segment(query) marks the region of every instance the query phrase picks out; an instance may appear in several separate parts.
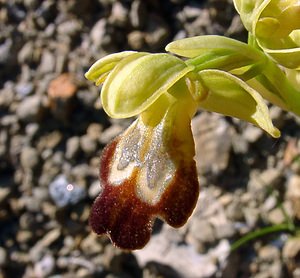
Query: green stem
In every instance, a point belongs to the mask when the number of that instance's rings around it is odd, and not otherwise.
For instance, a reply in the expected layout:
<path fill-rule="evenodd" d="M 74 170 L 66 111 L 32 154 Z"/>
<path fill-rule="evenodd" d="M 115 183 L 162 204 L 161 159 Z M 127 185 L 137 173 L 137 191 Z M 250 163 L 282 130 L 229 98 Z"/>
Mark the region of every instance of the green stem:
<path fill-rule="evenodd" d="M 277 232 L 287 231 L 291 233 L 295 233 L 295 229 L 294 225 L 291 227 L 290 223 L 283 223 L 285 224 L 280 224 L 268 227 L 263 228 L 253 232 L 249 233 L 243 237 L 236 241 L 231 245 L 231 252 L 236 250 L 243 245 L 254 239 L 261 237 L 265 235 Z"/>
<path fill-rule="evenodd" d="M 196 66 L 194 71 L 198 72 L 202 70 L 209 69 L 217 69 L 222 70 L 229 71 L 233 69 L 240 68 L 245 66 L 252 65 L 255 61 L 246 56 L 245 56 L 240 53 L 233 53 L 232 51 L 224 50 L 223 51 L 217 50 L 212 50 L 207 53 L 203 54 L 191 59 L 186 60 L 186 64 Z"/>
<path fill-rule="evenodd" d="M 249 45 L 256 49 L 260 51 L 262 51 L 258 44 L 257 43 L 256 39 L 253 35 L 252 33 L 248 32 L 248 45 Z"/>

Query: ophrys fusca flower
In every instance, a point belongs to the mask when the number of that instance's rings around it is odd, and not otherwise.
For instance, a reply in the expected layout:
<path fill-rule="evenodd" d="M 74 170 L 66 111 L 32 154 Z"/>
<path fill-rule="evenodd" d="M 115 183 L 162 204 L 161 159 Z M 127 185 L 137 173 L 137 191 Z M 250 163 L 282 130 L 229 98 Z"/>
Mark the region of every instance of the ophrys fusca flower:
<path fill-rule="evenodd" d="M 194 144 L 191 128 L 191 120 L 199 107 L 212 111 L 243 119 L 260 127 L 276 138 L 280 132 L 273 126 L 268 113 L 268 109 L 261 96 L 237 75 L 224 71 L 222 66 L 200 69 L 200 61 L 184 61 L 170 54 L 159 54 L 141 53 L 126 51 L 105 57 L 96 62 L 87 73 L 86 77 L 98 85 L 103 83 L 101 98 L 104 109 L 109 116 L 116 118 L 138 117 L 127 130 L 116 138 L 103 150 L 100 165 L 100 181 L 102 189 L 92 208 L 90 223 L 93 230 L 98 234 L 107 234 L 116 246 L 126 249 L 138 249 L 143 247 L 149 240 L 155 218 L 160 218 L 173 227 L 179 227 L 185 224 L 192 212 L 198 199 L 199 186 L 194 157 Z M 220 56 L 218 51 L 210 56 L 211 62 Z M 237 61 L 232 70 L 243 65 Z"/>

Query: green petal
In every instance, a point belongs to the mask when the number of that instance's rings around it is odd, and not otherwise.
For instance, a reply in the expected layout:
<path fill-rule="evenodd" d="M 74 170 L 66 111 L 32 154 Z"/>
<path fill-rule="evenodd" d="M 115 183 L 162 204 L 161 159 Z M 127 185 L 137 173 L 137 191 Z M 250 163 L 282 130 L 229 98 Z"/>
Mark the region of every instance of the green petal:
<path fill-rule="evenodd" d="M 200 55 L 205 54 L 210 51 L 214 50 L 218 56 L 224 55 L 235 54 L 241 54 L 240 58 L 245 57 L 249 58 L 257 62 L 262 56 L 261 52 L 250 46 L 246 44 L 230 38 L 214 35 L 208 35 L 206 36 L 198 36 L 190 38 L 179 40 L 172 42 L 166 46 L 166 50 L 177 55 L 189 58 L 193 58 Z"/>
<path fill-rule="evenodd" d="M 103 107 L 107 114 L 114 118 L 125 118 L 137 115 L 146 109 L 165 92 L 181 78 L 193 69 L 194 67 L 187 67 L 185 63 L 179 59 L 168 54 L 150 54 L 146 55 L 141 53 L 136 53 L 122 60 L 113 70 L 106 80 L 103 86 L 101 95 Z"/>
<path fill-rule="evenodd" d="M 300 10 L 299 0 L 290 0 L 288 1 L 272 1 L 265 7 L 260 15 L 258 20 L 255 24 L 255 36 L 260 37 L 271 38 L 279 40 L 280 39 L 288 36 L 292 31 L 300 28 L 300 18 L 299 14 Z"/>
<path fill-rule="evenodd" d="M 248 31 L 252 33 L 255 33 L 255 29 L 257 22 L 260 17 L 261 14 L 266 7 L 273 0 L 233 0 L 235 8 L 240 15 L 243 24 Z"/>
<path fill-rule="evenodd" d="M 268 40 L 258 39 L 257 41 L 259 45 L 263 50 L 265 52 L 271 56 L 276 62 L 285 67 L 292 69 L 300 69 L 300 33 L 297 29 L 297 31 L 295 31 L 295 38 L 297 35 L 297 41 L 294 40 L 290 37 L 280 40 Z"/>
<path fill-rule="evenodd" d="M 85 75 L 85 77 L 89 80 L 94 82 L 99 83 L 98 81 L 103 75 L 107 75 L 121 60 L 135 53 L 137 53 L 133 51 L 125 51 L 121 52 L 108 55 L 100 59 L 93 64 Z"/>
<path fill-rule="evenodd" d="M 271 56 L 276 62 L 285 67 L 293 69 L 300 69 L 300 30 L 300 5 L 298 0 L 234 0 L 235 6 L 241 17 L 242 21 L 246 28 L 254 37 L 258 45 L 263 51 Z"/>
<path fill-rule="evenodd" d="M 259 93 L 253 89 L 244 82 L 231 74 L 218 70 L 204 70 L 199 73 L 202 84 L 206 89 L 207 97 L 199 103 L 199 106 L 207 110 L 238 118 L 249 122 L 261 128 L 267 132 L 272 136 L 276 138 L 280 136 L 280 131 L 273 126 L 267 107 Z"/>

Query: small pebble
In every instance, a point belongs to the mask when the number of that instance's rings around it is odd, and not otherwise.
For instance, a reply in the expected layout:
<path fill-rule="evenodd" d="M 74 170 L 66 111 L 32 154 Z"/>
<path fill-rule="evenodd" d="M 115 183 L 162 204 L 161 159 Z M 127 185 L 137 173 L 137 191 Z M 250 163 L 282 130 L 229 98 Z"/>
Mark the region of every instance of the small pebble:
<path fill-rule="evenodd" d="M 7 260 L 7 253 L 5 249 L 1 247 L 0 248 L 0 267 L 2 267 L 6 264 Z"/>
<path fill-rule="evenodd" d="M 42 116 L 44 108 L 43 107 L 43 101 L 40 95 L 33 95 L 25 98 L 19 105 L 16 112 L 18 117 L 21 121 L 28 122 L 36 122 L 40 120 Z"/>
<path fill-rule="evenodd" d="M 27 170 L 33 170 L 38 166 L 40 161 L 39 156 L 39 155 L 36 149 L 31 147 L 26 147 L 24 148 L 23 148 L 21 153 L 20 160 L 22 167 Z"/>
<path fill-rule="evenodd" d="M 81 187 L 77 185 L 68 182 L 68 181 L 64 175 L 59 175 L 61 176 L 56 177 L 56 179 L 50 183 L 49 188 L 49 193 L 52 199 L 58 207 L 64 207 L 70 205 L 74 205 L 76 204 L 86 196 L 85 190 Z"/>

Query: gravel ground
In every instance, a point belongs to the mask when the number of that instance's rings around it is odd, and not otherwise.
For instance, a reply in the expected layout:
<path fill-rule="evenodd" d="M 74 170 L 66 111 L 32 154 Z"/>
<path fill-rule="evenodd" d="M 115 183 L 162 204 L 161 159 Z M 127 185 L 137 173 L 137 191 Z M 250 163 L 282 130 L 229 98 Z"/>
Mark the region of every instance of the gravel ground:
<path fill-rule="evenodd" d="M 275 232 L 258 238 L 230 253 L 230 245 L 238 239 L 258 229 L 289 222 L 291 226 L 300 224 L 300 119 L 275 107 L 270 107 L 275 124 L 282 130 L 282 137 L 275 140 L 251 125 L 201 111 L 192 122 L 197 152 L 196 158 L 202 191 L 196 210 L 186 226 L 180 229 L 173 229 L 157 220 L 153 237 L 145 249 L 129 253 L 114 248 L 106 237 L 97 237 L 90 229 L 87 223 L 91 204 L 100 191 L 98 176 L 99 156 L 103 147 L 113 138 L 127 127 L 131 120 L 111 120 L 104 114 L 99 101 L 99 90 L 82 76 L 93 62 L 106 54 L 127 49 L 155 52 L 163 51 L 165 45 L 172 40 L 203 34 L 218 34 L 245 40 L 247 36 L 235 12 L 230 0 L 209 0 L 205 1 L 171 0 L 162 1 L 154 0 L 87 0 L 83 1 L 69 0 L 0 0 L 0 230 L 0 278 L 34 277 L 68 278 L 79 277 L 184 277 L 191 278 L 214 277 L 254 277 L 258 278 L 281 277 L 300 277 L 300 238 L 287 231 Z M 65 189 L 70 183 L 73 187 L 72 192 Z"/>

